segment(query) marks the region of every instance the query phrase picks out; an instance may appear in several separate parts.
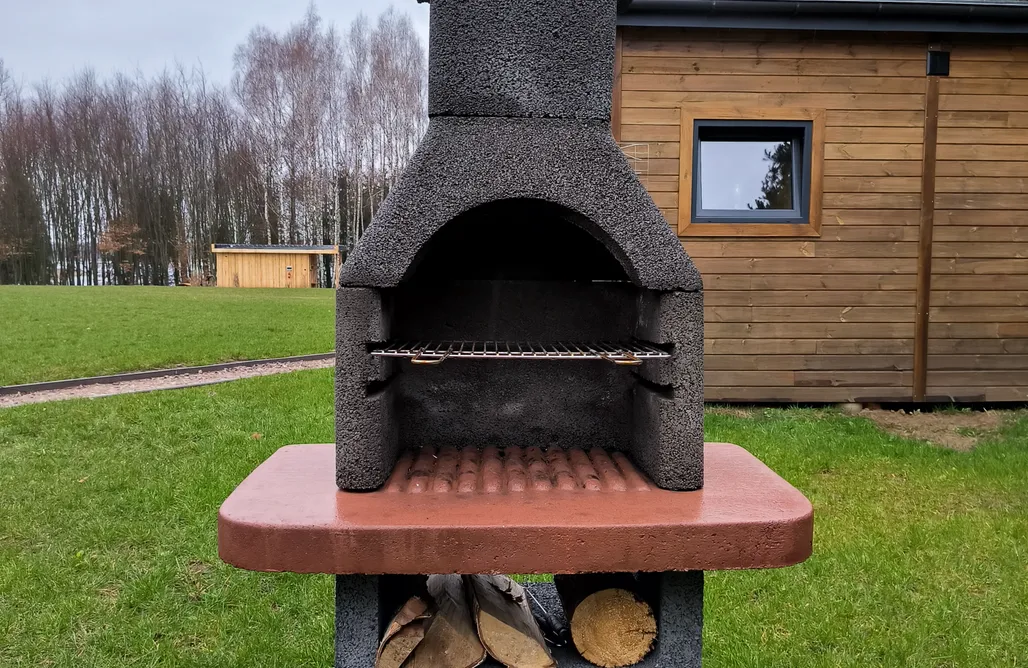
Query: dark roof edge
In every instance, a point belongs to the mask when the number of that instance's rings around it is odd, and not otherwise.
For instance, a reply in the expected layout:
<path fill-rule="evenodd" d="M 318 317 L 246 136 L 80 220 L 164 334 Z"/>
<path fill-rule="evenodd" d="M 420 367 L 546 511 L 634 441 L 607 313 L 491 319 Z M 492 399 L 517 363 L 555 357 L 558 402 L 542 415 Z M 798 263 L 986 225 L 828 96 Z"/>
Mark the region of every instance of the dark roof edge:
<path fill-rule="evenodd" d="M 646 26 L 714 28 L 777 29 L 961 33 L 1028 34 L 1028 0 L 997 0 L 990 2 L 950 2 L 945 0 L 868 2 L 859 0 L 634 0 L 622 5 L 619 16 L 619 26 Z"/>
<path fill-rule="evenodd" d="M 339 247 L 332 245 L 271 245 L 249 244 L 212 244 L 212 250 L 250 250 L 267 251 L 296 252 L 300 253 L 305 252 L 317 252 L 336 251 Z"/>

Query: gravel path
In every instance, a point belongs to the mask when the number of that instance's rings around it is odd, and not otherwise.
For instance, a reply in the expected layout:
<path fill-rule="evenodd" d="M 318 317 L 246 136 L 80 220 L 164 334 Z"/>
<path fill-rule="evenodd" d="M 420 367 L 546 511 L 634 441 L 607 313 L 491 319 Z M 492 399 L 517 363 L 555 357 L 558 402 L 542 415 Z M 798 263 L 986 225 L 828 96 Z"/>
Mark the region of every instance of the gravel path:
<path fill-rule="evenodd" d="M 97 385 L 6 396 L 0 396 L 0 409 L 29 404 L 75 399 L 104 397 L 108 396 L 201 386 L 260 376 L 274 375 L 304 370 L 328 368 L 334 366 L 334 360 L 328 360 L 288 362 L 249 367 L 239 367 L 226 370 L 171 376 L 103 385 Z"/>

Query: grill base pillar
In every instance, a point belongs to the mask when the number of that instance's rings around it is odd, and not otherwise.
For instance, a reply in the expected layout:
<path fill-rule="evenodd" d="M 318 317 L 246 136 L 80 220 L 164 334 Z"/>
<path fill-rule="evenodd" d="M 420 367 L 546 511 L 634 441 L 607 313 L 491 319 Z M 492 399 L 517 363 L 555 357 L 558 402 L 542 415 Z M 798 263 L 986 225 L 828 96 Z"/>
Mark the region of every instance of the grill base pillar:
<path fill-rule="evenodd" d="M 367 668 L 374 666 L 382 621 L 379 595 L 382 582 L 385 578 L 377 576 L 351 575 L 336 577 L 336 611 L 335 664 L 336 668 Z"/>

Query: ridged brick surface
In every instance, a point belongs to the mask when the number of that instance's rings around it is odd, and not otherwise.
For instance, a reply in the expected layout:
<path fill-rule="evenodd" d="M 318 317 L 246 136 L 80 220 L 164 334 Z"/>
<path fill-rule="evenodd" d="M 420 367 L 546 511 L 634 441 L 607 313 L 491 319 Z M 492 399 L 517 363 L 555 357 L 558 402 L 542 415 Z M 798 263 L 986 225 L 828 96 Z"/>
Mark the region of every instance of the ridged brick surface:
<path fill-rule="evenodd" d="M 391 493 L 426 494 L 492 494 L 557 491 L 566 492 L 650 492 L 651 486 L 624 454 L 595 448 L 587 452 L 582 449 L 505 448 L 487 447 L 481 450 L 472 448 L 461 450 L 449 447 L 408 451 L 402 455 L 383 491 Z"/>

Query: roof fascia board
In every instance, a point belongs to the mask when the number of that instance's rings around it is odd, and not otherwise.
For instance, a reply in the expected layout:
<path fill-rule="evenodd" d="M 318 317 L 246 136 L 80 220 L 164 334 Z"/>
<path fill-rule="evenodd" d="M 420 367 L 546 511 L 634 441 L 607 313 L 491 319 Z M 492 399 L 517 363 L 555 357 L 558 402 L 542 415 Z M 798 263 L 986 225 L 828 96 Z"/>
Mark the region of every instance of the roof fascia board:
<path fill-rule="evenodd" d="M 850 31 L 965 33 L 1018 34 L 1028 35 L 1028 24 L 1021 24 L 1005 22 L 986 22 L 950 19 L 884 19 L 845 17 L 792 17 L 760 16 L 692 15 L 651 15 L 624 15 L 619 18 L 618 26 L 635 27 L 667 27 L 727 29 L 815 30 Z"/>
<path fill-rule="evenodd" d="M 636 0 L 620 7 L 619 26 L 654 26 L 708 28 L 742 28 L 863 31 L 1028 34 L 1028 2 L 1005 1 L 981 3 L 933 1 L 925 2 L 897 1 L 875 2 L 856 0 Z"/>

